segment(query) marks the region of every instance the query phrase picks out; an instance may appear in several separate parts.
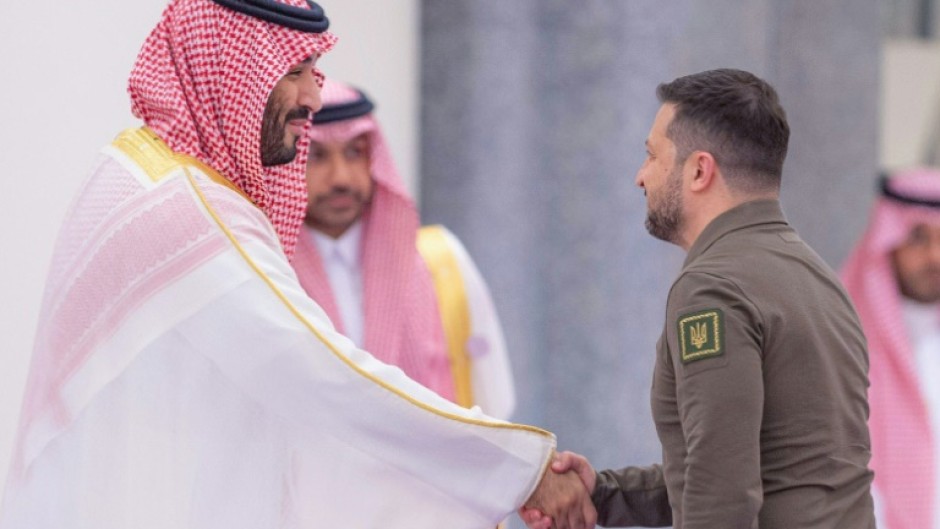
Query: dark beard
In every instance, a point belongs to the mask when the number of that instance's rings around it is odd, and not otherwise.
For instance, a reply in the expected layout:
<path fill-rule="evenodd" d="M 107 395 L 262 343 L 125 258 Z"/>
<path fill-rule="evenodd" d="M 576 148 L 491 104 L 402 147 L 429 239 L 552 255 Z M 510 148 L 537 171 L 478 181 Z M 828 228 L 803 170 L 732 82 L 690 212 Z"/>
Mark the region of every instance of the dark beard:
<path fill-rule="evenodd" d="M 300 118 L 306 118 L 310 115 L 307 109 L 301 108 L 293 110 L 285 115 L 283 121 L 278 120 L 282 107 L 275 104 L 269 104 L 266 108 L 263 117 L 261 131 L 261 159 L 263 167 L 274 166 L 289 163 L 295 159 L 297 155 L 296 143 L 299 137 L 288 145 L 284 141 L 286 125 L 289 120 Z"/>
<path fill-rule="evenodd" d="M 646 230 L 654 237 L 667 242 L 678 244 L 678 238 L 682 212 L 682 203 L 680 191 L 681 180 L 671 176 L 660 202 L 655 209 L 650 208 L 645 223 Z"/>

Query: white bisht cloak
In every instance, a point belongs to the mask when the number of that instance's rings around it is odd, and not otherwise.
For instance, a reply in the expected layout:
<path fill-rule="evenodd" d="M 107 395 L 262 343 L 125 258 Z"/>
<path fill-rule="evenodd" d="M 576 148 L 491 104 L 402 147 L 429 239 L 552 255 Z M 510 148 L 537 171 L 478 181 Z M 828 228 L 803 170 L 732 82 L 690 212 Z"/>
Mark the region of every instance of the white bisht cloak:
<path fill-rule="evenodd" d="M 554 436 L 540 429 L 500 421 L 450 403 L 405 377 L 399 369 L 381 363 L 335 332 L 326 315 L 301 289 L 264 214 L 205 166 L 171 151 L 145 129 L 123 133 L 103 154 L 68 215 L 58 241 L 47 286 L 17 442 L 0 517 L 2 529 L 131 528 L 492 528 L 532 494 L 555 446 Z"/>

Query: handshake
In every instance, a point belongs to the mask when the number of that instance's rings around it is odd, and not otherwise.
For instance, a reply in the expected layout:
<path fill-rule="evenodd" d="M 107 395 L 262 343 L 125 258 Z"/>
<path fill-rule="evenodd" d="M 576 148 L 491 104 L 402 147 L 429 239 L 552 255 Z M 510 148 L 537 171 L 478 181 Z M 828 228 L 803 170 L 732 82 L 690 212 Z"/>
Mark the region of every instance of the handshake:
<path fill-rule="evenodd" d="M 519 515 L 530 529 L 592 529 L 597 521 L 597 512 L 591 500 L 596 481 L 596 473 L 586 458 L 571 452 L 561 452 L 554 455 L 550 470 L 545 473 L 535 491 L 519 511 Z"/>

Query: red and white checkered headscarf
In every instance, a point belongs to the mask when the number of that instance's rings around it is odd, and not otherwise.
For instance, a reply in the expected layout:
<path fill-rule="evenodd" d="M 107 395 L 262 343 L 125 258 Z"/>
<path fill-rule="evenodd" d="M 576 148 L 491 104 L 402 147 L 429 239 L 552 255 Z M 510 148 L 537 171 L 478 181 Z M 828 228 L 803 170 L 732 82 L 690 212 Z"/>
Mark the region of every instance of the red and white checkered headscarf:
<path fill-rule="evenodd" d="M 454 385 L 434 288 L 428 269 L 416 248 L 417 231 L 420 226 L 418 213 L 399 176 L 384 138 L 373 115 L 368 114 L 350 119 L 313 125 L 308 132 L 311 139 L 318 142 L 345 142 L 363 134 L 367 135 L 370 147 L 370 170 L 375 185 L 371 202 L 363 216 L 362 260 L 364 327 L 364 348 L 383 361 L 401 367 L 410 377 L 449 399 L 454 400 Z M 301 237 L 292 263 L 306 292 L 323 307 L 333 321 L 342 329 L 340 314 L 315 244 L 309 237 Z M 328 79 L 322 88 L 323 107 L 357 101 L 359 93 L 350 87 Z"/>
<path fill-rule="evenodd" d="M 171 0 L 160 21 L 144 43 L 131 74 L 128 88 L 134 113 L 175 151 L 196 157 L 216 170 L 242 190 L 266 213 L 278 234 L 286 254 L 292 255 L 306 207 L 304 174 L 294 164 L 265 168 L 261 162 L 261 125 L 265 107 L 273 87 L 291 66 L 313 56 L 319 56 L 331 49 L 337 39 L 330 33 L 305 33 L 236 12 L 207 0 Z M 278 0 L 294 7 L 309 8 L 304 0 Z M 305 151 L 305 142 L 298 146 L 301 155 Z"/>
<path fill-rule="evenodd" d="M 939 485 L 935 480 L 935 442 L 927 409 L 920 392 L 913 349 L 903 320 L 901 296 L 894 273 L 891 252 L 907 239 L 913 227 L 921 223 L 940 224 L 940 209 L 904 203 L 887 197 L 880 197 L 874 206 L 867 230 L 842 269 L 842 278 L 859 314 L 869 345 L 871 386 L 869 392 L 871 415 L 869 423 L 872 439 L 872 465 L 877 489 L 884 501 L 884 518 L 891 529 L 920 529 L 933 526 L 935 489 Z M 896 174 L 890 181 L 890 189 L 903 196 L 930 201 L 940 201 L 940 170 L 917 169 Z"/>

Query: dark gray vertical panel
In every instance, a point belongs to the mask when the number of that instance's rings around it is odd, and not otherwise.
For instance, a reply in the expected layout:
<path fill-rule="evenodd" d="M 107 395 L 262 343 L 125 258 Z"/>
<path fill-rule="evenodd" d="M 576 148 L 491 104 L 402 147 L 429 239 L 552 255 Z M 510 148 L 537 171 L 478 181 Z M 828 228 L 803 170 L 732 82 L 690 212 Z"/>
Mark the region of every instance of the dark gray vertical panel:
<path fill-rule="evenodd" d="M 925 14 L 935 14 L 936 8 L 936 0 L 887 0 L 879 3 L 881 11 L 881 29 L 884 35 L 897 38 L 907 38 L 922 37 L 924 26 L 936 28 L 933 24 L 925 24 L 926 20 L 922 20 Z M 930 22 L 936 22 L 935 18 Z"/>
<path fill-rule="evenodd" d="M 422 2 L 422 156 L 421 201 L 424 221 L 444 223 L 462 239 L 488 281 L 503 324 L 515 372 L 520 404 L 518 419 L 544 425 L 543 407 L 533 404 L 544 401 L 548 388 L 543 382 L 547 375 L 543 355 L 541 299 L 542 286 L 538 280 L 539 231 L 547 182 L 537 173 L 538 159 L 531 155 L 537 137 L 532 132 L 539 108 L 532 98 L 532 72 L 536 67 L 531 58 L 538 55 L 533 1 L 493 2 L 451 2 L 442 0 Z"/>
<path fill-rule="evenodd" d="M 784 172 L 783 204 L 790 221 L 827 262 L 836 267 L 841 264 L 864 227 L 877 173 L 880 53 L 879 15 L 877 2 L 850 0 L 777 0 L 776 27 L 777 43 L 768 59 L 775 67 L 775 75 L 771 80 L 778 89 L 788 114 L 791 130 L 790 148 Z"/>
<path fill-rule="evenodd" d="M 551 387 L 546 423 L 558 435 L 560 446 L 585 453 L 601 466 L 657 461 L 660 455 L 650 416 L 648 395 L 656 340 L 661 332 L 665 293 L 682 259 L 679 251 L 653 240 L 644 230 L 645 198 L 633 181 L 644 156 L 643 142 L 658 105 L 653 91 L 657 82 L 668 76 L 668 64 L 653 50 L 669 48 L 678 28 L 674 21 L 680 16 L 676 4 L 588 1 L 572 11 L 570 1 L 542 1 L 539 16 L 541 54 L 536 57 L 541 121 L 536 134 L 541 171 L 548 183 L 549 204 L 541 235 L 543 255 L 550 256 L 541 278 L 545 294 L 547 384 Z"/>
<path fill-rule="evenodd" d="M 750 71 L 762 77 L 766 77 L 768 49 L 775 45 L 773 37 L 773 0 L 753 0 L 745 2 L 729 0 L 704 2 L 688 2 L 682 22 L 683 28 L 674 48 L 668 52 L 673 54 L 671 58 L 672 73 L 676 77 L 710 69 L 723 68 L 735 68 Z"/>

